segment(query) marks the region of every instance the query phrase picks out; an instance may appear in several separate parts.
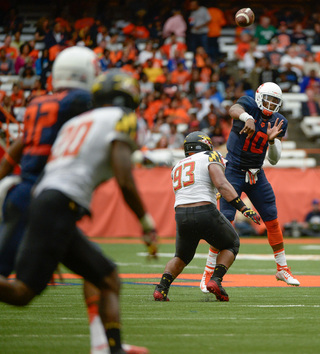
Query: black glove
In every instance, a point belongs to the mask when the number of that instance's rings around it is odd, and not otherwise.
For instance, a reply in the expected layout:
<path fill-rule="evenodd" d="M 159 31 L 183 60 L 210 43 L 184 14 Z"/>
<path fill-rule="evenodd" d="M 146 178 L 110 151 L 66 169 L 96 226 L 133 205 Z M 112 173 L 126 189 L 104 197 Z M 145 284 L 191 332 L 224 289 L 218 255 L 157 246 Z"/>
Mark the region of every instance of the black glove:
<path fill-rule="evenodd" d="M 260 216 L 254 211 L 251 209 L 247 208 L 242 211 L 242 213 L 243 215 L 248 218 L 255 222 L 255 223 L 260 225 Z"/>

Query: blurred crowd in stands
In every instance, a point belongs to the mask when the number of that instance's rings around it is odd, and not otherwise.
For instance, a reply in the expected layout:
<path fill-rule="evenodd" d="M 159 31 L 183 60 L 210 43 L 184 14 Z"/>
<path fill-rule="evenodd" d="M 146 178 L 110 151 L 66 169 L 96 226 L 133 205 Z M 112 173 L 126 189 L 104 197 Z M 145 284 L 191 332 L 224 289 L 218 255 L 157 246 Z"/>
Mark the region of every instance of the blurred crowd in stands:
<path fill-rule="evenodd" d="M 183 144 L 184 136 L 194 130 L 203 130 L 211 136 L 216 147 L 226 143 L 232 123 L 227 110 L 239 97 L 245 94 L 253 96 L 256 88 L 262 83 L 268 81 L 276 82 L 284 92 L 305 92 L 308 96 L 308 102 L 304 103 L 303 115 L 320 115 L 320 8 L 315 5 L 311 15 L 301 5 L 294 10 L 289 8 L 259 8 L 254 26 L 246 28 L 236 27 L 233 19 L 238 7 L 223 9 L 214 6 L 214 1 L 153 1 L 114 1 L 100 2 L 88 8 L 88 1 L 68 2 L 58 7 L 57 13 L 39 18 L 31 40 L 23 41 L 23 30 L 26 26 L 24 14 L 19 12 L 17 7 L 8 8 L 1 16 L 3 38 L 0 50 L 0 79 L 10 75 L 18 78 L 9 90 L 3 90 L 0 83 L 0 103 L 3 109 L 15 116 L 15 107 L 23 107 L 34 97 L 52 91 L 51 76 L 52 64 L 60 51 L 69 46 L 77 45 L 91 47 L 99 57 L 102 72 L 114 66 L 131 73 L 141 82 L 142 100 L 138 113 L 139 123 L 143 132 L 140 143 L 149 149 L 162 148 L 180 148 Z M 235 48 L 231 57 L 221 50 L 221 32 L 224 27 L 232 30 L 228 36 Z"/>

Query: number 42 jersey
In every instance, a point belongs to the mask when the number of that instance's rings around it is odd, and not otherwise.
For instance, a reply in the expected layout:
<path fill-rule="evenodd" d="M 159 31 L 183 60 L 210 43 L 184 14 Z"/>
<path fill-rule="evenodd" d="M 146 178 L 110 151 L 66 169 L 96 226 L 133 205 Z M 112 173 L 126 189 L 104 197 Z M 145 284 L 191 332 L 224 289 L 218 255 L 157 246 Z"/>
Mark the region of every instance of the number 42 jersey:
<path fill-rule="evenodd" d="M 74 201 L 88 210 L 93 192 L 96 187 L 103 182 L 113 177 L 110 155 L 112 142 L 116 140 L 125 142 L 134 149 L 135 145 L 134 141 L 136 133 L 136 129 L 137 121 L 136 116 L 133 112 L 127 113 L 124 109 L 116 107 L 103 107 L 85 113 L 72 119 L 63 125 L 52 148 L 48 161 L 44 171 L 44 175 L 35 189 L 34 195 L 38 195 L 42 190 L 52 189 L 60 191 Z"/>
<path fill-rule="evenodd" d="M 210 202 L 216 205 L 216 196 L 217 190 L 211 180 L 209 173 L 209 165 L 213 163 L 221 166 L 221 168 L 225 169 L 225 163 L 221 154 L 216 151 L 206 151 L 204 152 L 196 153 L 178 162 L 174 167 L 171 174 L 174 192 L 175 192 L 175 206 L 206 201 Z"/>

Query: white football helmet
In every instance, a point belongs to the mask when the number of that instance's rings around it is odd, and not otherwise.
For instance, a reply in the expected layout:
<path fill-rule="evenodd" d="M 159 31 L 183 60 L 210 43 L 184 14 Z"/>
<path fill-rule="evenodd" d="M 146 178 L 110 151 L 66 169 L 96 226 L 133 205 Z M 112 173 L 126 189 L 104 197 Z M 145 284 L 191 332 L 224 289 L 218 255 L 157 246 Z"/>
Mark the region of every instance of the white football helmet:
<path fill-rule="evenodd" d="M 95 53 L 90 49 L 86 47 L 73 46 L 65 49 L 58 55 L 53 64 L 52 75 L 52 83 L 54 90 L 65 88 L 79 88 L 90 91 L 94 80 L 100 72 L 98 59 Z"/>
<path fill-rule="evenodd" d="M 278 112 L 283 101 L 282 96 L 282 91 L 280 87 L 276 84 L 272 82 L 266 82 L 258 87 L 255 94 L 255 100 L 259 108 L 265 116 L 271 116 L 273 113 Z"/>

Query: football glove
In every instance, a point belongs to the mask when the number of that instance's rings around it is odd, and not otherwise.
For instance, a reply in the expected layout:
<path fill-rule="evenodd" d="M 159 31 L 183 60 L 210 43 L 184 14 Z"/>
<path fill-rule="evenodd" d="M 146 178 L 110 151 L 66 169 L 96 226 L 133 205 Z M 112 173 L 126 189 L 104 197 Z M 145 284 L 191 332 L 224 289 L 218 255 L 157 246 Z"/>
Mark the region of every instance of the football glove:
<path fill-rule="evenodd" d="M 157 234 L 155 229 L 155 225 L 153 219 L 150 214 L 146 213 L 140 220 L 141 225 L 143 229 L 143 239 L 147 247 L 148 252 L 148 256 L 151 258 L 157 258 L 158 246 L 157 238 Z"/>
<path fill-rule="evenodd" d="M 250 219 L 255 222 L 255 223 L 260 225 L 260 216 L 254 211 L 251 209 L 247 208 L 242 211 L 242 213 L 243 215 L 249 219 Z"/>
<path fill-rule="evenodd" d="M 248 169 L 250 170 L 246 171 L 245 180 L 245 182 L 250 184 L 251 185 L 256 184 L 256 183 L 258 179 L 258 172 L 261 170 L 259 169 Z"/>

